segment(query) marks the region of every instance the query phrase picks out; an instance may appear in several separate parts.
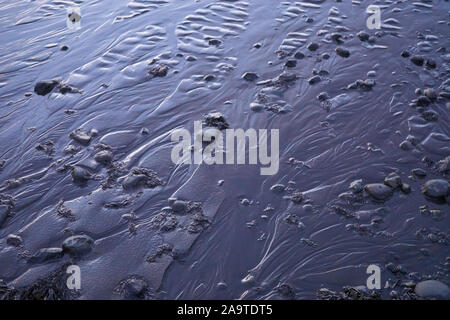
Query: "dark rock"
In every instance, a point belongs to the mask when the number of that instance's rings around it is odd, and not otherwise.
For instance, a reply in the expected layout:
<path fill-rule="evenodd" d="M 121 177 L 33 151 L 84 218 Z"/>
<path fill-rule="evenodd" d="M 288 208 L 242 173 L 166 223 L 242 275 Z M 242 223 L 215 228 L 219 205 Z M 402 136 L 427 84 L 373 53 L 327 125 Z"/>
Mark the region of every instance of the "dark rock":
<path fill-rule="evenodd" d="M 76 129 L 69 134 L 70 138 L 71 138 L 81 144 L 86 146 L 89 145 L 90 142 L 92 138 L 90 134 L 85 131 L 81 129 Z"/>
<path fill-rule="evenodd" d="M 434 122 L 438 121 L 438 113 L 433 110 L 427 110 L 423 112 L 422 111 L 421 115 L 423 119 L 430 122 Z"/>
<path fill-rule="evenodd" d="M 251 72 L 245 72 L 242 77 L 244 79 L 248 81 L 253 81 L 260 77 L 255 73 Z"/>
<path fill-rule="evenodd" d="M 61 51 L 67 51 L 69 49 L 68 46 L 64 45 L 63 44 L 60 48 Z"/>
<path fill-rule="evenodd" d="M 293 59 L 289 59 L 291 60 L 287 60 L 285 64 L 286 67 L 291 67 L 289 68 L 296 67 L 297 63 L 297 61 Z"/>
<path fill-rule="evenodd" d="M 127 296 L 136 297 L 142 297 L 148 287 L 148 285 L 144 280 L 136 278 L 128 279 L 125 283 L 124 289 L 126 290 L 126 294 Z"/>
<path fill-rule="evenodd" d="M 346 49 L 342 47 L 337 47 L 335 50 L 338 55 L 342 57 L 347 58 L 350 56 L 350 52 Z"/>
<path fill-rule="evenodd" d="M 401 186 L 401 191 L 406 194 L 409 194 L 411 191 L 411 186 L 409 184 L 403 183 Z"/>
<path fill-rule="evenodd" d="M 445 180 L 441 179 L 434 179 L 426 182 L 423 187 L 422 191 L 426 196 L 437 199 L 446 197 L 449 195 L 450 187 L 449 183 Z"/>
<path fill-rule="evenodd" d="M 425 96 L 429 98 L 431 100 L 436 100 L 437 98 L 437 94 L 435 90 L 431 88 L 428 88 L 424 90 L 424 92 Z"/>
<path fill-rule="evenodd" d="M 411 170 L 412 174 L 420 178 L 422 178 L 426 177 L 427 174 L 426 171 L 420 168 L 416 168 L 416 169 Z"/>
<path fill-rule="evenodd" d="M 86 235 L 75 235 L 77 236 L 72 236 L 63 241 L 62 248 L 65 254 L 66 253 L 67 253 L 71 255 L 78 256 L 84 255 L 90 252 L 94 243 L 94 240 L 90 237 Z"/>
<path fill-rule="evenodd" d="M 365 186 L 365 189 L 367 193 L 375 199 L 378 200 L 385 200 L 392 196 L 393 192 L 391 188 L 383 184 L 379 183 L 372 183 L 374 184 L 369 184 Z"/>
<path fill-rule="evenodd" d="M 331 35 L 331 39 L 337 43 L 339 44 L 343 42 L 342 39 L 342 34 L 338 33 L 332 33 Z"/>
<path fill-rule="evenodd" d="M 417 100 L 417 106 L 424 107 L 428 106 L 431 102 L 429 98 L 425 96 L 419 96 Z"/>
<path fill-rule="evenodd" d="M 176 200 L 172 205 L 172 209 L 174 213 L 181 213 L 186 212 L 187 208 L 187 203 L 184 201 L 180 200 Z"/>
<path fill-rule="evenodd" d="M 319 83 L 321 81 L 321 77 L 317 75 L 315 76 L 314 76 L 309 79 L 308 80 L 309 84 L 312 85 Z"/>
<path fill-rule="evenodd" d="M 113 158 L 112 152 L 108 150 L 103 150 L 101 151 L 100 151 L 94 155 L 94 160 L 99 163 L 105 165 L 107 165 L 111 163 Z"/>
<path fill-rule="evenodd" d="M 214 80 L 215 78 L 215 76 L 210 74 L 206 75 L 205 75 L 203 79 L 204 81 L 209 82 Z"/>
<path fill-rule="evenodd" d="M 400 177 L 395 173 L 391 173 L 385 178 L 384 183 L 388 186 L 394 189 L 395 189 L 401 186 L 402 185 L 402 181 Z"/>
<path fill-rule="evenodd" d="M 350 183 L 350 184 L 349 188 L 355 193 L 359 193 L 363 191 L 362 179 L 358 179 Z"/>
<path fill-rule="evenodd" d="M 222 41 L 218 39 L 211 39 L 208 41 L 209 45 L 220 46 L 222 43 Z"/>
<path fill-rule="evenodd" d="M 31 257 L 29 258 L 28 262 L 31 263 L 41 263 L 57 259 L 62 257 L 63 255 L 63 250 L 60 248 L 44 248 L 42 249 L 41 249 L 37 252 Z"/>
<path fill-rule="evenodd" d="M 448 286 L 444 283 L 440 281 L 436 280 L 426 280 L 420 282 L 416 284 L 415 289 L 415 293 L 419 296 L 423 298 L 431 298 L 446 299 L 450 299 L 450 290 Z"/>
<path fill-rule="evenodd" d="M 34 91 L 36 94 L 44 96 L 51 92 L 54 88 L 60 84 L 60 80 L 58 79 L 52 79 L 50 80 L 46 80 L 40 81 L 35 85 L 34 90 Z"/>
<path fill-rule="evenodd" d="M 167 65 L 163 64 L 159 64 L 153 67 L 149 70 L 149 74 L 154 76 L 155 77 L 163 77 L 167 75 L 169 68 Z"/>
<path fill-rule="evenodd" d="M 20 236 L 12 234 L 9 234 L 7 237 L 6 243 L 11 246 L 18 247 L 22 245 L 23 245 L 23 240 Z"/>
<path fill-rule="evenodd" d="M 423 66 L 424 62 L 424 58 L 422 56 L 418 55 L 415 55 L 411 57 L 411 62 L 416 65 L 419 66 Z"/>
<path fill-rule="evenodd" d="M 220 130 L 226 129 L 230 126 L 229 125 L 226 121 L 225 118 L 222 113 L 218 112 L 213 112 L 215 113 L 210 113 L 205 116 L 205 122 L 207 126 L 215 127 L 219 129 Z"/>
<path fill-rule="evenodd" d="M 319 47 L 320 46 L 316 43 L 312 42 L 307 45 L 307 49 L 311 51 L 316 51 Z"/>
<path fill-rule="evenodd" d="M 294 58 L 300 60 L 305 58 L 305 55 L 301 52 L 297 52 L 294 54 Z"/>
<path fill-rule="evenodd" d="M 72 169 L 72 174 L 71 172 L 72 178 L 72 180 L 76 183 L 83 184 L 87 182 L 91 177 L 91 175 L 88 170 L 79 166 L 74 166 Z"/>
<path fill-rule="evenodd" d="M 360 40 L 360 41 L 364 42 L 369 40 L 370 35 L 367 33 L 363 31 L 361 31 L 357 33 L 357 35 Z"/>
<path fill-rule="evenodd" d="M 279 193 L 284 192 L 284 190 L 287 188 L 282 184 L 276 184 L 272 186 L 271 186 L 270 190 L 275 193 Z"/>
<path fill-rule="evenodd" d="M 426 63 L 426 67 L 430 69 L 435 69 L 436 67 L 436 62 L 432 59 L 427 59 Z"/>
<path fill-rule="evenodd" d="M 405 51 L 402 51 L 401 55 L 403 58 L 407 58 L 410 57 L 410 53 L 408 51 L 404 50 Z"/>

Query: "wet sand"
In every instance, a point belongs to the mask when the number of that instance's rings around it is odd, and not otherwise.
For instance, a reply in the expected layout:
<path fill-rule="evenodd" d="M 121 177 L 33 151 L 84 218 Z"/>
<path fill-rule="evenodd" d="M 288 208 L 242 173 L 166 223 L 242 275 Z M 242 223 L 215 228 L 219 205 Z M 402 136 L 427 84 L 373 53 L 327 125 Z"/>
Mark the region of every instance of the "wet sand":
<path fill-rule="evenodd" d="M 450 83 L 449 1 L 284 1 L 138 0 L 126 2 L 113 1 L 77 1 L 82 11 L 79 30 L 66 28 L 66 1 L 7 1 L 0 4 L 0 191 L 0 298 L 124 299 L 345 299 L 368 298 L 399 299 L 448 298 L 449 271 Z M 230 128 L 280 129 L 280 169 L 275 176 L 261 176 L 259 165 L 176 165 L 171 162 L 172 130 L 183 128 L 192 130 L 194 122 L 219 111 Z M 383 289 L 375 292 L 363 289 L 367 279 L 366 268 L 372 264 L 380 265 Z M 81 269 L 81 290 L 74 292 L 65 287 L 64 269 L 73 263 Z M 365 10 L 370 3 L 381 7 L 381 30 L 368 30 Z"/>

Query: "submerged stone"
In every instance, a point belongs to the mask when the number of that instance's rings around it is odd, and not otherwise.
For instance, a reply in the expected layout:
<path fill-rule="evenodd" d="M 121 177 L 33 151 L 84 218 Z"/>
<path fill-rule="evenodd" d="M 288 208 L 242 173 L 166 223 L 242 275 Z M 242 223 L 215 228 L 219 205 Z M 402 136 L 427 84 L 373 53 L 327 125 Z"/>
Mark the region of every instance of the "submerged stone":
<path fill-rule="evenodd" d="M 76 235 L 68 238 L 63 242 L 62 247 L 63 251 L 66 253 L 77 256 L 86 254 L 90 252 L 94 243 L 94 240 L 90 237 L 86 235 Z"/>
<path fill-rule="evenodd" d="M 365 189 L 368 194 L 377 200 L 385 200 L 392 196 L 393 192 L 391 188 L 383 184 L 379 183 L 372 183 L 374 184 L 369 184 L 365 186 Z"/>

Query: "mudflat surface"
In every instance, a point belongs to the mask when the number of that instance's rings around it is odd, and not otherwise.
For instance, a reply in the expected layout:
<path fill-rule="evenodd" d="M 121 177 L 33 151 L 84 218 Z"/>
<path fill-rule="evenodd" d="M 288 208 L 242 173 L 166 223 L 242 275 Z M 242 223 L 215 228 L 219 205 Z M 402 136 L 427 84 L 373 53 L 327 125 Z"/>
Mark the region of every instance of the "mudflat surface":
<path fill-rule="evenodd" d="M 348 287 L 366 285 L 366 269 L 371 263 L 381 266 L 382 298 L 412 298 L 448 295 L 449 271 L 449 189 L 450 159 L 449 114 L 450 82 L 449 1 L 275 1 L 145 0 L 127 1 L 75 1 L 81 10 L 80 29 L 66 27 L 67 9 L 75 2 L 47 1 L 3 1 L 0 5 L 0 255 L 0 291 L 6 297 L 108 299 L 138 298 L 173 299 L 303 299 L 351 297 Z M 280 169 L 275 176 L 261 176 L 259 165 L 178 165 L 171 162 L 171 133 L 178 128 L 193 130 L 193 122 L 212 112 L 221 112 L 230 128 L 280 129 Z M 64 291 L 64 268 L 73 263 L 81 269 L 81 289 L 74 296 Z M 366 26 L 368 4 L 381 6 L 381 30 L 369 30 Z M 258 75 L 251 82 L 241 78 L 247 72 Z M 58 288 L 51 297 L 48 288 Z M 175 206 L 172 197 L 183 201 Z"/>

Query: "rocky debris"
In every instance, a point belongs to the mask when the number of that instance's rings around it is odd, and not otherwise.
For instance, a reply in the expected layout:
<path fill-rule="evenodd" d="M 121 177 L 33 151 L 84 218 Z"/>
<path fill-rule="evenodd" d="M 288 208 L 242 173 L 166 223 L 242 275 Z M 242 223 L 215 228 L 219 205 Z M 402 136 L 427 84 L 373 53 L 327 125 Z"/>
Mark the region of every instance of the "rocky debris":
<path fill-rule="evenodd" d="M 302 202 L 304 198 L 304 197 L 303 193 L 299 192 L 295 192 L 290 196 L 290 200 L 295 204 L 298 204 Z"/>
<path fill-rule="evenodd" d="M 113 156 L 111 151 L 107 150 L 103 150 L 101 151 L 100 151 L 94 155 L 94 160 L 99 163 L 103 165 L 108 165 L 112 162 Z"/>
<path fill-rule="evenodd" d="M 215 113 L 210 113 L 204 116 L 206 125 L 211 127 L 215 127 L 221 130 L 227 129 L 230 125 L 226 122 L 225 118 L 222 113 L 218 112 L 213 112 Z"/>
<path fill-rule="evenodd" d="M 85 146 L 89 145 L 90 142 L 92 138 L 92 134 L 79 128 L 73 131 L 69 134 L 70 138 Z"/>
<path fill-rule="evenodd" d="M 86 169 L 82 167 L 78 166 L 74 166 L 71 173 L 73 182 L 74 182 L 78 184 L 85 184 L 92 176 L 90 172 Z"/>
<path fill-rule="evenodd" d="M 350 54 L 349 50 L 346 49 L 342 47 L 337 47 L 335 50 L 338 55 L 342 57 L 347 58 L 351 55 Z"/>
<path fill-rule="evenodd" d="M 67 288 L 67 268 L 71 264 L 67 263 L 44 277 L 39 279 L 31 285 L 17 289 L 6 285 L 1 279 L 0 282 L 0 300 L 70 300 L 75 299 L 79 296 L 79 292 L 76 290 L 71 290 Z"/>
<path fill-rule="evenodd" d="M 86 254 L 90 252 L 92 249 L 94 242 L 94 240 L 90 237 L 86 235 L 75 235 L 65 239 L 62 245 L 63 252 L 73 256 L 81 256 Z"/>
<path fill-rule="evenodd" d="M 165 211 L 161 211 L 163 212 L 154 215 L 150 221 L 150 226 L 155 229 L 158 229 L 163 232 L 169 232 L 173 230 L 178 226 L 178 222 L 177 218 L 173 216 L 170 212 Z"/>
<path fill-rule="evenodd" d="M 367 91 L 370 90 L 375 86 L 376 82 L 374 79 L 369 79 L 363 80 L 359 79 L 349 85 L 348 86 L 347 88 L 350 89 L 356 89 L 360 88 Z"/>
<path fill-rule="evenodd" d="M 193 215 L 192 220 L 187 229 L 188 233 L 199 233 L 203 231 L 204 229 L 208 228 L 211 223 L 201 212 L 198 212 Z"/>
<path fill-rule="evenodd" d="M 47 142 L 37 144 L 35 148 L 36 148 L 36 150 L 42 151 L 49 156 L 52 156 L 54 153 L 55 152 L 54 147 L 54 143 L 51 141 L 45 141 Z"/>
<path fill-rule="evenodd" d="M 413 55 L 415 56 L 412 56 L 410 60 L 411 60 L 412 63 L 418 66 L 423 66 L 424 62 L 424 60 L 423 56 L 417 55 Z"/>
<path fill-rule="evenodd" d="M 169 68 L 167 65 L 163 64 L 157 64 L 157 65 L 151 68 L 148 73 L 154 77 L 164 77 L 167 75 Z"/>
<path fill-rule="evenodd" d="M 432 298 L 439 299 L 450 299 L 450 290 L 448 286 L 444 283 L 440 281 L 436 280 L 425 280 L 417 283 L 414 290 L 417 296 L 428 299 Z"/>
<path fill-rule="evenodd" d="M 368 194 L 377 200 L 383 201 L 387 199 L 393 195 L 393 191 L 391 188 L 384 184 L 378 183 L 375 183 L 371 184 L 366 184 L 364 188 Z"/>
<path fill-rule="evenodd" d="M 149 286 L 145 280 L 139 277 L 135 276 L 131 276 L 131 277 L 122 281 L 118 284 L 114 290 L 114 293 L 124 296 L 125 299 L 143 299 L 150 298 L 151 296 L 150 290 Z"/>
<path fill-rule="evenodd" d="M 20 236 L 12 234 L 9 234 L 7 237 L 6 241 L 7 245 L 9 245 L 15 247 L 19 247 L 23 245 L 23 240 Z"/>
<path fill-rule="evenodd" d="M 82 93 L 82 91 L 76 88 L 66 84 L 62 84 L 62 82 L 59 87 L 59 92 L 64 95 L 68 93 Z"/>
<path fill-rule="evenodd" d="M 55 209 L 58 216 L 68 219 L 70 221 L 75 221 L 75 217 L 70 209 L 66 208 L 64 205 L 64 200 L 60 200 L 57 204 Z"/>
<path fill-rule="evenodd" d="M 122 185 L 124 189 L 129 190 L 141 187 L 147 188 L 151 189 L 164 184 L 164 183 L 157 175 L 153 170 L 145 168 L 136 167 L 132 169 L 130 173 L 123 179 Z"/>
<path fill-rule="evenodd" d="M 439 179 L 434 179 L 426 182 L 422 188 L 422 192 L 427 196 L 431 198 L 438 199 L 445 199 L 450 193 L 450 185 L 447 180 Z"/>
<path fill-rule="evenodd" d="M 385 178 L 384 183 L 385 184 L 390 187 L 394 189 L 401 187 L 402 183 L 402 181 L 399 175 L 395 173 L 391 173 Z"/>
<path fill-rule="evenodd" d="M 444 175 L 450 174 L 450 156 L 447 156 L 445 159 L 441 160 L 437 163 L 437 168 L 439 172 L 440 173 Z"/>
<path fill-rule="evenodd" d="M 338 292 L 332 291 L 326 288 L 322 288 L 318 290 L 317 294 L 318 300 L 377 300 L 381 299 L 381 295 L 380 291 L 366 289 L 368 288 L 364 286 L 360 286 L 354 287 L 347 286 L 343 288 L 343 292 Z"/>
<path fill-rule="evenodd" d="M 44 80 L 37 82 L 34 88 L 34 92 L 39 95 L 45 96 L 46 95 L 53 91 L 55 88 L 58 89 L 61 94 L 72 93 L 82 93 L 82 91 L 67 84 L 63 83 L 61 79 L 59 78 L 54 78 L 56 79 Z"/>
<path fill-rule="evenodd" d="M 276 292 L 283 298 L 289 300 L 295 300 L 296 296 L 296 294 L 294 288 L 288 284 L 284 283 L 283 284 L 279 284 L 275 289 Z"/>
<path fill-rule="evenodd" d="M 38 251 L 32 256 L 29 258 L 28 262 L 31 263 L 42 263 L 61 258 L 63 255 L 63 250 L 60 248 L 43 248 Z"/>
<path fill-rule="evenodd" d="M 251 72 L 245 72 L 242 77 L 244 79 L 248 81 L 254 81 L 260 77 L 255 73 Z"/>
<path fill-rule="evenodd" d="M 61 45 L 60 48 L 61 51 L 66 51 L 70 48 L 66 45 Z"/>
<path fill-rule="evenodd" d="M 146 260 L 147 262 L 152 263 L 156 261 L 156 259 L 164 255 L 165 254 L 172 254 L 173 248 L 173 246 L 169 244 L 165 243 L 160 245 L 159 245 L 155 252 L 150 256 L 146 258 Z"/>
<path fill-rule="evenodd" d="M 288 213 L 284 218 L 283 220 L 288 224 L 293 225 L 301 229 L 303 229 L 305 226 L 301 221 L 299 217 L 296 214 L 292 213 Z"/>
<path fill-rule="evenodd" d="M 433 110 L 427 110 L 425 111 L 424 111 L 420 114 L 423 119 L 430 122 L 434 122 L 438 121 L 438 113 Z"/>
<path fill-rule="evenodd" d="M 61 79 L 55 79 L 57 78 L 49 80 L 44 80 L 37 82 L 34 88 L 34 91 L 36 94 L 44 96 L 51 92 L 54 88 L 60 85 L 61 81 Z"/>

